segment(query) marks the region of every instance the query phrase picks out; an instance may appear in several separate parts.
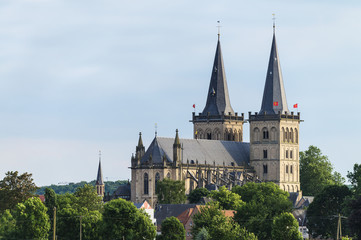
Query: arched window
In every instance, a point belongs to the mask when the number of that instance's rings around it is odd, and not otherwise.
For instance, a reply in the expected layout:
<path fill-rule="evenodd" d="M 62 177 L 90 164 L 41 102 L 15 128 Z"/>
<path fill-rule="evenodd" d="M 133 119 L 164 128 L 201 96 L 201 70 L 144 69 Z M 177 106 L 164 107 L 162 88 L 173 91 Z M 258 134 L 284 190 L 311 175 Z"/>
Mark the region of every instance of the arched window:
<path fill-rule="evenodd" d="M 288 165 L 286 165 L 286 172 L 288 175 Z"/>
<path fill-rule="evenodd" d="M 290 136 L 289 131 L 288 127 L 287 129 L 286 127 L 286 137 L 285 141 L 288 142 L 290 141 L 289 136 Z"/>
<path fill-rule="evenodd" d="M 268 156 L 267 151 L 268 150 L 263 150 L 263 158 L 266 159 L 267 159 L 267 154 Z"/>
<path fill-rule="evenodd" d="M 157 188 L 157 184 L 160 179 L 160 174 L 157 172 L 155 176 L 155 190 Z"/>
<path fill-rule="evenodd" d="M 212 134 L 210 129 L 206 129 L 206 131 L 205 138 L 209 140 L 213 139 L 212 138 Z"/>
<path fill-rule="evenodd" d="M 170 173 L 168 171 L 167 176 L 167 178 L 170 179 Z"/>
<path fill-rule="evenodd" d="M 263 173 L 266 174 L 268 173 L 268 167 L 266 163 L 264 166 L 263 164 Z"/>
<path fill-rule="evenodd" d="M 288 155 L 289 151 L 287 149 L 286 152 L 286 158 L 290 157 Z"/>
<path fill-rule="evenodd" d="M 218 128 L 216 128 L 213 133 L 215 140 L 220 140 L 220 132 Z"/>
<path fill-rule="evenodd" d="M 298 143 L 298 131 L 299 130 L 295 129 L 295 143 Z"/>
<path fill-rule="evenodd" d="M 291 164 L 290 168 L 290 172 L 292 175 L 293 171 L 293 166 Z"/>
<path fill-rule="evenodd" d="M 269 139 L 269 133 L 267 128 L 263 128 L 262 130 L 263 134 L 263 139 Z"/>
<path fill-rule="evenodd" d="M 290 158 L 293 159 L 293 152 L 294 151 L 290 150 Z"/>
<path fill-rule="evenodd" d="M 149 194 L 149 183 L 148 174 L 146 173 L 144 173 L 144 194 Z"/>
<path fill-rule="evenodd" d="M 294 137 L 293 130 L 291 127 L 290 134 L 290 142 L 294 143 L 292 142 L 294 142 Z"/>
<path fill-rule="evenodd" d="M 275 127 L 272 127 L 271 130 L 271 141 L 277 141 L 277 131 Z"/>
<path fill-rule="evenodd" d="M 255 129 L 254 127 L 253 134 L 254 132 L 254 137 L 253 141 L 255 142 L 259 142 L 260 140 L 260 135 L 259 137 L 260 130 L 256 127 Z"/>
<path fill-rule="evenodd" d="M 286 133 L 284 128 L 282 128 L 282 141 L 285 142 L 286 142 Z"/>

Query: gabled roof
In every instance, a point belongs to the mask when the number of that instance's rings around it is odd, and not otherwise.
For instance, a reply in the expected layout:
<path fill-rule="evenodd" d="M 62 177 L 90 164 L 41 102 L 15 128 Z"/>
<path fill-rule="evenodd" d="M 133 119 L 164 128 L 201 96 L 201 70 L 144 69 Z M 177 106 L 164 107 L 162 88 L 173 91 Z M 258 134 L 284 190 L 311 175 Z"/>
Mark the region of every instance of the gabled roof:
<path fill-rule="evenodd" d="M 222 55 L 220 42 L 218 37 L 217 46 L 215 56 L 209 88 L 206 105 L 201 115 L 207 116 L 209 111 L 209 114 L 214 116 L 222 115 L 222 112 L 227 115 L 230 111 L 233 116 L 234 112 L 231 106 L 229 96 L 226 78 Z"/>
<path fill-rule="evenodd" d="M 279 111 L 281 114 L 285 114 L 285 112 L 289 112 L 287 104 L 286 96 L 285 92 L 280 64 L 278 52 L 276 42 L 275 34 L 274 32 L 268 67 L 266 78 L 265 86 L 263 96 L 262 105 L 259 114 L 278 114 Z"/>
<path fill-rule="evenodd" d="M 179 139 L 181 146 L 183 146 L 183 163 L 187 163 L 187 160 L 196 162 L 197 160 L 202 165 L 206 160 L 208 164 L 213 164 L 214 161 L 218 165 L 222 165 L 224 161 L 226 166 L 231 166 L 233 162 L 235 166 L 248 165 L 249 161 L 249 151 L 250 153 L 249 143 L 229 141 L 215 140 L 191 139 Z M 159 164 L 163 162 L 163 156 L 165 156 L 168 162 L 173 162 L 173 150 L 174 138 L 155 137 L 145 154 L 141 160 L 141 164 L 149 161 L 151 155 L 152 157 L 152 162 L 155 164 Z"/>
<path fill-rule="evenodd" d="M 197 205 L 195 204 L 160 204 L 156 207 L 155 211 L 154 216 L 156 219 L 157 223 L 157 227 L 158 229 L 158 226 L 160 231 L 161 223 L 168 217 L 174 216 L 175 217 L 179 216 L 182 212 L 186 210 L 186 209 L 193 208 Z"/>

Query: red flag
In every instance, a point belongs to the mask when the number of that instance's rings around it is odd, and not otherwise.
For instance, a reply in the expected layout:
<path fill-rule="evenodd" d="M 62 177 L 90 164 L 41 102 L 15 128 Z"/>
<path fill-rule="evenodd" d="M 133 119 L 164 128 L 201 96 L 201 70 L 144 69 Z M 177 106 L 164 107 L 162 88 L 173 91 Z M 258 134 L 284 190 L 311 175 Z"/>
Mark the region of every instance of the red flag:
<path fill-rule="evenodd" d="M 278 106 L 278 102 L 274 102 L 273 104 L 274 106 Z"/>
<path fill-rule="evenodd" d="M 293 105 L 293 108 L 298 108 L 298 104 L 297 103 Z"/>
<path fill-rule="evenodd" d="M 193 108 L 195 108 L 195 104 L 193 104 Z"/>

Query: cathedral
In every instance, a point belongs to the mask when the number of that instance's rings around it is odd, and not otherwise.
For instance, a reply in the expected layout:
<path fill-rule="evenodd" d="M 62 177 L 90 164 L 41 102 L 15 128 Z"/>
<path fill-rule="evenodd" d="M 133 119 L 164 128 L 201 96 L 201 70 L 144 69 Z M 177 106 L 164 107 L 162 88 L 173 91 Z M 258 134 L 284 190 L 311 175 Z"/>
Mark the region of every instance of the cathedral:
<path fill-rule="evenodd" d="M 219 34 L 206 103 L 202 112 L 198 113 L 193 112 L 191 121 L 193 125 L 193 139 L 181 139 L 177 129 L 174 137 L 170 138 L 156 136 L 146 151 L 140 132 L 135 154 L 131 159 L 131 201 L 137 203 L 147 200 L 153 207 L 157 202 L 157 197 L 155 193 L 157 182 L 165 178 L 185 181 L 186 194 L 198 187 L 206 187 L 210 189 L 217 189 L 220 185 L 230 188 L 235 185 L 241 185 L 249 181 L 259 182 L 268 181 L 274 182 L 282 189 L 291 193 L 300 192 L 299 161 L 299 133 L 300 113 L 289 112 L 276 43 L 275 28 L 273 25 L 273 36 L 261 108 L 259 112 L 248 112 L 248 120 L 244 114 L 239 114 L 233 110 L 229 96 Z M 248 123 L 250 131 L 250 142 L 243 142 L 243 123 Z"/>

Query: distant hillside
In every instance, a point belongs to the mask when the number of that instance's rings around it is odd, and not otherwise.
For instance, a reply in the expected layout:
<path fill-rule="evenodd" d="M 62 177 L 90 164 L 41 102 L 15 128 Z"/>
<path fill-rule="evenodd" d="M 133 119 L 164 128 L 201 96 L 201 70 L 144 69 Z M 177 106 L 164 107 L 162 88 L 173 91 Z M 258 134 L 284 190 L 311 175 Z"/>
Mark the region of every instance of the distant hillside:
<path fill-rule="evenodd" d="M 45 192 L 45 188 L 50 188 L 54 190 L 56 194 L 74 193 L 77 188 L 80 187 L 84 186 L 86 184 L 95 186 L 95 180 L 90 182 L 82 181 L 78 183 L 70 183 L 66 185 L 57 185 L 43 186 L 35 193 L 42 196 Z M 116 181 L 105 181 L 105 193 L 110 192 L 110 196 L 119 186 L 127 183 L 129 181 L 125 180 L 120 180 Z"/>

